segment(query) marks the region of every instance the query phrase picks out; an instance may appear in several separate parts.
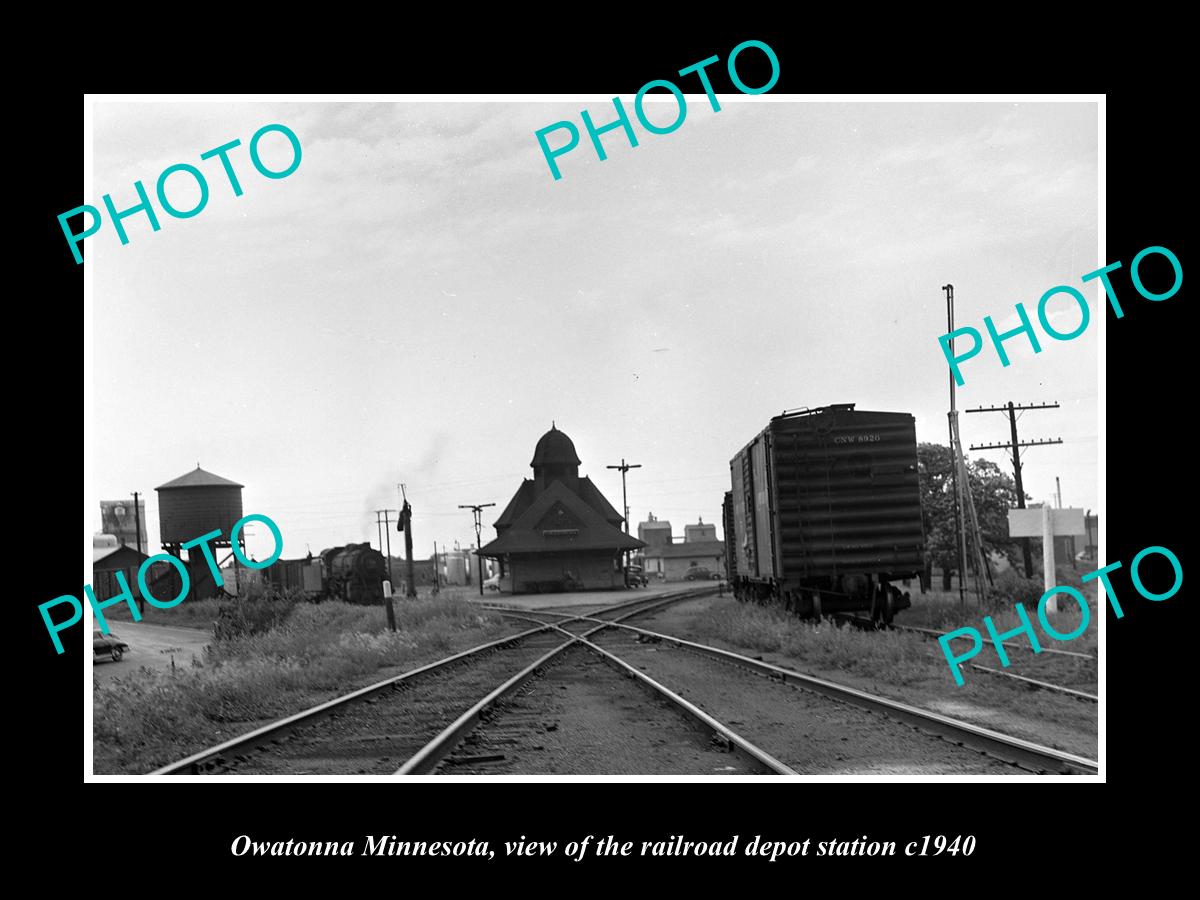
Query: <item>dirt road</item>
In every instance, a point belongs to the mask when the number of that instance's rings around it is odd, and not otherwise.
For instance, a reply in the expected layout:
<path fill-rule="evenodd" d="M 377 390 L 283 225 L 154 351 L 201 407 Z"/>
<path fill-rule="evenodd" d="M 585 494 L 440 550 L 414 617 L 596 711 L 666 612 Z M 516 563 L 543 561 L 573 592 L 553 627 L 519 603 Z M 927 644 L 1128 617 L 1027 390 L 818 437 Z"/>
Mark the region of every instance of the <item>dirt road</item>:
<path fill-rule="evenodd" d="M 131 647 L 120 662 L 114 663 L 106 659 L 94 661 L 94 672 L 96 679 L 102 683 L 117 677 L 134 673 L 141 666 L 159 669 L 170 669 L 173 659 L 175 666 L 191 666 L 192 656 L 203 660 L 203 647 L 211 641 L 211 632 L 206 630 L 128 622 L 114 622 L 112 632 Z"/>

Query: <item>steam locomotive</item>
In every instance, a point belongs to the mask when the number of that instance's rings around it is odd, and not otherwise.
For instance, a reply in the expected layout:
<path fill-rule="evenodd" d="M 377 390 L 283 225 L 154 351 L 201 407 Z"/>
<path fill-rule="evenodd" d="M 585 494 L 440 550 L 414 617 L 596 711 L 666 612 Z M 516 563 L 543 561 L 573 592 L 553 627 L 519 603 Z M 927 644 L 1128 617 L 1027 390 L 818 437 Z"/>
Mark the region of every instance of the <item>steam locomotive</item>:
<path fill-rule="evenodd" d="M 387 566 L 383 555 L 365 542 L 326 549 L 315 558 L 280 560 L 264 571 L 268 582 L 277 589 L 301 594 L 311 599 L 337 599 L 360 604 L 383 603 L 383 582 L 387 577 Z"/>

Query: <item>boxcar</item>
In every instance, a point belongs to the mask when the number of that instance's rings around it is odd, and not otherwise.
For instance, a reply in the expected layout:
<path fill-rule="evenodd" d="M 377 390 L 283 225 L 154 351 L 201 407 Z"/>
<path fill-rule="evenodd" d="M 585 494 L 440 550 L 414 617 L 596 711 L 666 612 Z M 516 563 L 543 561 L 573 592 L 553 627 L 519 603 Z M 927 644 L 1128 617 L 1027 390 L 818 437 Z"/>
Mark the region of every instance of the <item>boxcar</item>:
<path fill-rule="evenodd" d="M 914 416 L 906 413 L 859 411 L 850 403 L 780 414 L 730 461 L 732 490 L 726 499 L 727 534 L 733 538 L 727 552 L 730 579 L 738 599 L 777 603 L 805 617 L 815 617 L 834 612 L 869 612 L 873 620 L 889 623 L 896 611 L 909 607 L 909 596 L 887 582 L 918 576 L 924 565 L 924 540 L 920 501 Z"/>
<path fill-rule="evenodd" d="M 279 559 L 264 571 L 264 577 L 274 588 L 288 593 L 297 594 L 308 598 L 319 597 L 323 591 L 320 559 L 299 558 L 299 559 Z"/>

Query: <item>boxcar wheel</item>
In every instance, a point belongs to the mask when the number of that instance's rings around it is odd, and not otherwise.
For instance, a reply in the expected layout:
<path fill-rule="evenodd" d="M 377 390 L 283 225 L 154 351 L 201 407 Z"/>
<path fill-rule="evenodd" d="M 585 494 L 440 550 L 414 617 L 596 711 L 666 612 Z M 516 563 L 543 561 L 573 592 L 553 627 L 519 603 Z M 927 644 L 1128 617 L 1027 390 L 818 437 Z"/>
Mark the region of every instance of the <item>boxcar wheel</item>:
<path fill-rule="evenodd" d="M 888 584 L 880 582 L 873 593 L 872 598 L 872 621 L 877 629 L 887 627 L 894 612 L 894 606 Z"/>
<path fill-rule="evenodd" d="M 886 597 L 883 604 L 883 609 L 881 619 L 881 624 L 885 627 L 889 627 L 892 623 L 896 611 L 895 606 L 895 599 L 892 591 L 885 588 L 886 592 Z"/>

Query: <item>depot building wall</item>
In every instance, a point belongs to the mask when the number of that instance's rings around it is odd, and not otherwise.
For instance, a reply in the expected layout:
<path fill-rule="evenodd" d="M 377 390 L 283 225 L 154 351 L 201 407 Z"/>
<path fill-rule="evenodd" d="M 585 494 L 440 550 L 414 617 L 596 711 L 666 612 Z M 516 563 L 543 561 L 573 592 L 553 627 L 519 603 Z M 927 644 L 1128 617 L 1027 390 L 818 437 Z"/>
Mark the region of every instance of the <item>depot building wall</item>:
<path fill-rule="evenodd" d="M 509 560 L 513 593 L 529 593 L 541 590 L 566 589 L 566 582 L 574 582 L 574 589 L 600 589 L 624 587 L 624 578 L 619 566 L 619 555 L 611 551 L 594 551 L 585 553 L 523 554 L 511 556 Z M 560 583 L 557 588 L 551 586 L 555 583 Z"/>

